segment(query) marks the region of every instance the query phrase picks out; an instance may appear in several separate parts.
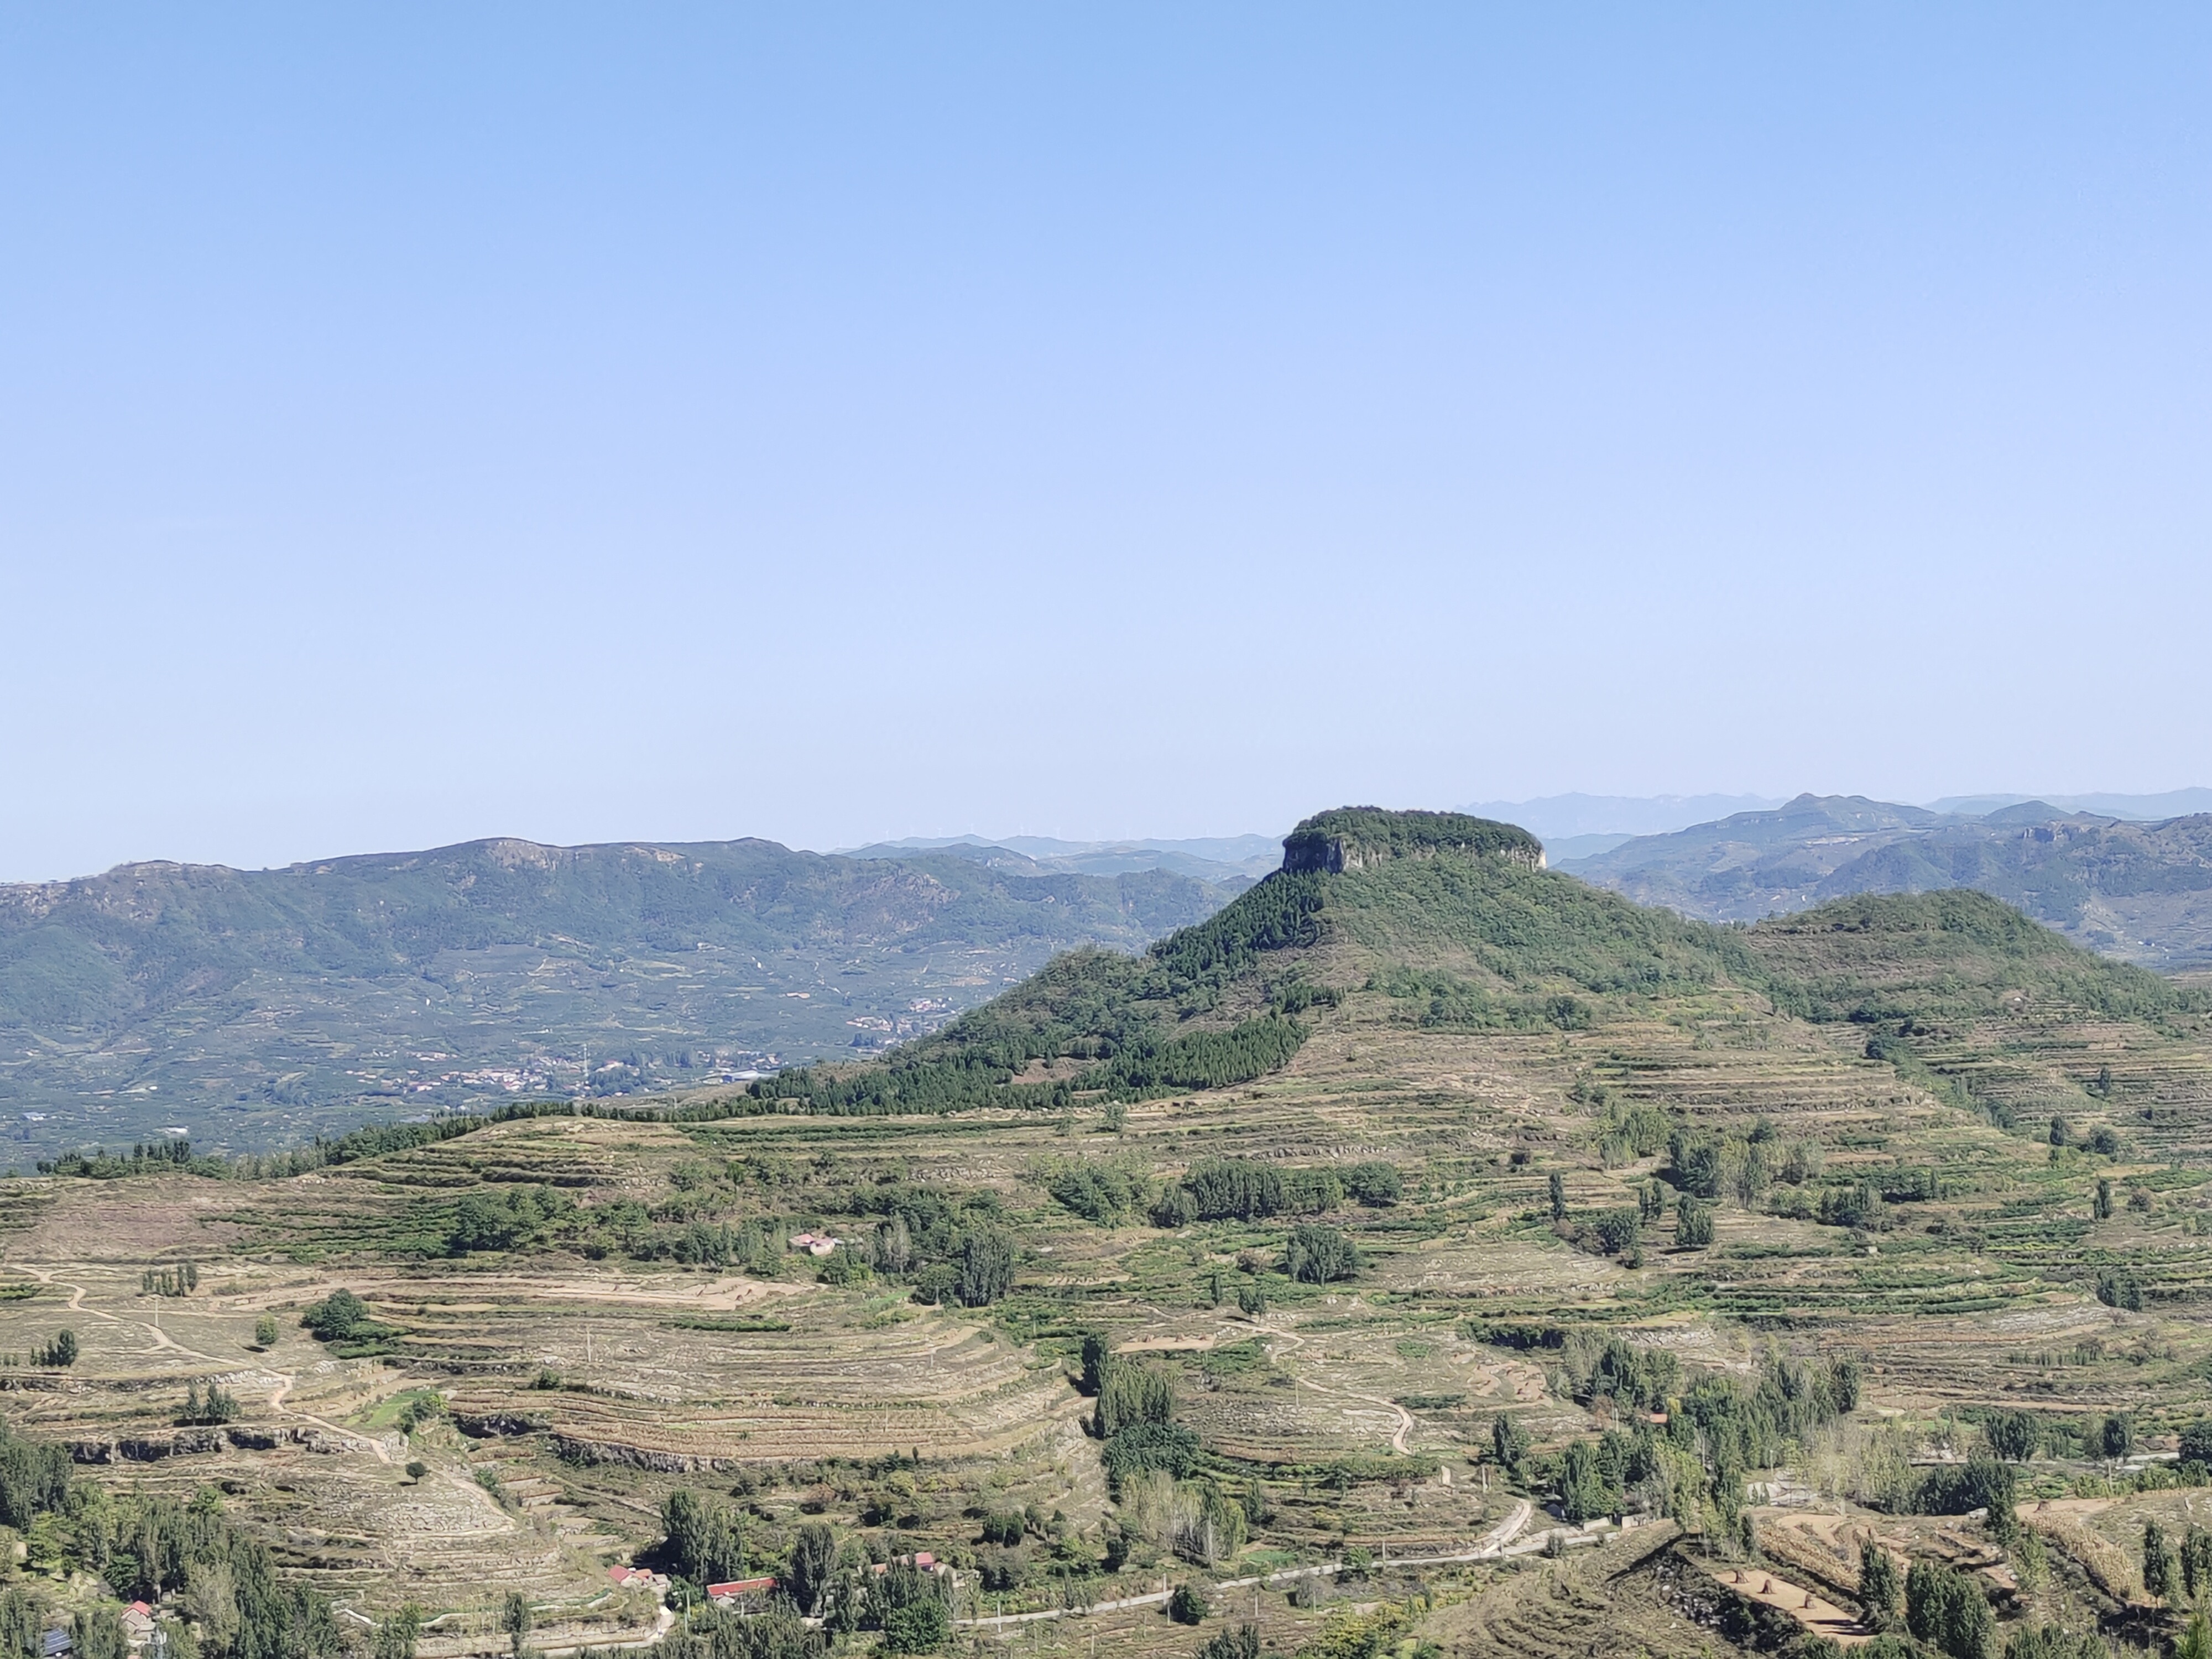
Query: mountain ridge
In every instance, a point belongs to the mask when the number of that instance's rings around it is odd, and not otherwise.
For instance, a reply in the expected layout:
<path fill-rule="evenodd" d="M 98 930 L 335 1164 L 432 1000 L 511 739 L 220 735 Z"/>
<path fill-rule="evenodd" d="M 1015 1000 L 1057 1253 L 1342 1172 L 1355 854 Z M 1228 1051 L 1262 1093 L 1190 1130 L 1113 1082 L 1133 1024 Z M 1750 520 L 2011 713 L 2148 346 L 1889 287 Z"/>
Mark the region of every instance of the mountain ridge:
<path fill-rule="evenodd" d="M 542 1092 L 629 1093 L 924 1032 L 1072 945 L 1131 949 L 1216 909 L 1230 891 L 1158 869 L 1105 876 L 994 867 L 937 853 L 866 860 L 799 852 L 757 838 L 709 843 L 617 842 L 563 849 L 509 836 L 407 853 L 347 855 L 258 872 L 144 860 L 94 877 L 0 887 L 0 1104 L 27 1149 L 185 1128 L 202 1143 L 243 1147 L 341 1126 L 350 1115 L 446 1109 Z"/>
<path fill-rule="evenodd" d="M 1638 837 L 1589 857 L 1563 861 L 1561 867 L 1631 897 L 1713 921 L 1749 921 L 1862 892 L 1914 892 L 1965 887 L 1991 893 L 2089 948 L 2144 965 L 2175 969 L 2212 961 L 2212 815 L 2193 815 L 2151 823 L 2062 811 L 2046 803 L 2022 801 L 1973 819 L 1858 797 L 1802 796 L 1772 811 L 1741 814 L 1660 836 Z"/>

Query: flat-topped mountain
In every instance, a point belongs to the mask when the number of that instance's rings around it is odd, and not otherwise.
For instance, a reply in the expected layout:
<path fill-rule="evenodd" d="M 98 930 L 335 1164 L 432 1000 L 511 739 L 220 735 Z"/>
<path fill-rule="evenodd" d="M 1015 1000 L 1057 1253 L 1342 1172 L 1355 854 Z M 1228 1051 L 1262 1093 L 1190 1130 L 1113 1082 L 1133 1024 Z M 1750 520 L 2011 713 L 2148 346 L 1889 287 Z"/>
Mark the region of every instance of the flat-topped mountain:
<path fill-rule="evenodd" d="M 1176 931 L 1138 955 L 1074 951 L 945 1029 L 869 1066 L 801 1069 L 752 1085 L 760 1097 L 835 1112 L 946 1111 L 979 1105 L 1033 1107 L 1101 1091 L 1133 1094 L 1236 1085 L 1284 1066 L 1306 1038 L 1301 1012 L 1377 989 L 1410 1005 L 1408 1016 L 1427 1029 L 1500 1031 L 1581 1029 L 1632 1015 L 1656 999 L 1711 992 L 1747 994 L 1771 1016 L 1846 1021 L 1990 1016 L 2024 1006 L 2145 1018 L 2196 1004 L 2169 981 L 2084 950 L 1990 897 L 1971 891 L 1848 900 L 1747 929 L 1713 926 L 1629 900 L 1542 866 L 1540 844 L 1515 827 L 1455 814 L 1348 808 L 1309 817 L 1285 837 L 1283 867 L 1203 922 Z M 1808 952 L 1806 939 L 1854 941 L 1838 970 L 1834 943 Z"/>

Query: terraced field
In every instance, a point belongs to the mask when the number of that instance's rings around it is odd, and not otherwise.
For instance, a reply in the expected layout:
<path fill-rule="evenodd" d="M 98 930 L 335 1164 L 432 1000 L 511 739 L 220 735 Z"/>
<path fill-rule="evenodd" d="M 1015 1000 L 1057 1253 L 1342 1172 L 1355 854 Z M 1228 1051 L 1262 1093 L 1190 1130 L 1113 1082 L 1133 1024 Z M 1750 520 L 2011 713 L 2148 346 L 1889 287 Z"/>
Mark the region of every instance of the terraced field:
<path fill-rule="evenodd" d="M 883 1553 L 924 1547 L 951 1565 L 963 1629 L 1050 1651 L 1177 1652 L 1244 1618 L 1284 1650 L 1360 1616 L 1467 1654 L 1752 1651 L 1810 1633 L 1853 1641 L 1859 1542 L 1977 1573 L 2006 1629 L 2048 1619 L 2131 1639 L 2178 1632 L 2179 1610 L 2116 1579 L 2152 1517 L 2179 1536 L 2212 1499 L 2139 1471 L 2212 1409 L 2212 1035 L 2187 999 L 2124 1017 L 2017 964 L 1868 975 L 1888 1002 L 1869 1017 L 1799 1018 L 1787 999 L 1843 971 L 1800 933 L 1775 947 L 1797 980 L 1756 980 L 1759 929 L 1712 945 L 1723 968 L 1544 1015 L 1439 1024 L 1394 972 L 1472 1006 L 1495 957 L 1445 939 L 1415 951 L 1395 908 L 1390 925 L 1323 931 L 1287 972 L 1234 981 L 1194 1030 L 1273 1018 L 1267 984 L 1321 985 L 1288 1064 L 1239 1082 L 845 1116 L 706 1094 L 674 1101 L 699 1121 L 540 1116 L 342 1158 L 283 1181 L 174 1173 L 16 1182 L 0 1190 L 0 1395 L 14 1431 L 70 1444 L 83 1477 L 121 1492 L 222 1492 L 233 1514 L 365 1630 L 407 1601 L 425 1609 L 425 1654 L 504 1650 L 496 1614 L 511 1589 L 529 1598 L 544 1646 L 648 1639 L 665 1621 L 654 1595 L 611 1587 L 610 1564 L 669 1564 L 661 1505 L 679 1489 L 728 1507 L 748 1571 L 772 1571 L 806 1525 Z M 1668 1370 L 1661 1419 L 1699 1388 L 1854 1361 L 1856 1398 L 1780 1436 L 1747 1480 L 1746 1528 L 1718 1483 L 1693 1504 L 1639 1476 L 1592 1517 L 1567 1509 L 1571 1449 L 1655 1433 L 1652 1403 L 1590 1382 L 1607 1338 Z M 1911 1513 L 1904 1494 L 1984 1446 L 1998 1412 L 2031 1414 L 2039 1444 L 2013 1465 L 2039 1565 L 1970 1519 Z M 1141 1469 L 1109 1478 L 1082 1374 L 1093 1369 L 1160 1376 L 1194 1460 L 1160 1486 Z M 1220 1170 L 1316 1197 L 1195 1218 L 1174 1204 Z M 1195 1636 L 1159 1610 L 1168 1583 L 1217 1584 L 1297 1566 L 1306 1577 L 1220 1589 Z M 1246 1517 L 1227 1550 L 1194 1549 L 1173 1515 L 1210 1492 Z M 1301 1228 L 1342 1240 L 1358 1260 L 1339 1276 L 1290 1273 Z M 319 1341 L 301 1322 L 342 1289 L 362 1300 L 358 1333 Z M 238 1401 L 230 1422 L 179 1425 L 185 1390 L 215 1384 Z M 1709 1183 L 1710 1243 L 1692 1241 L 1698 1136 L 1724 1161 Z M 27 1363 L 64 1326 L 79 1341 L 72 1366 Z M 1006 1279 L 972 1297 L 963 1286 L 997 1239 Z M 1630 1243 L 1599 1226 L 1658 1198 Z M 191 1262 L 197 1283 L 178 1297 L 150 1279 Z M 793 1240 L 845 1240 L 826 1258 Z"/>

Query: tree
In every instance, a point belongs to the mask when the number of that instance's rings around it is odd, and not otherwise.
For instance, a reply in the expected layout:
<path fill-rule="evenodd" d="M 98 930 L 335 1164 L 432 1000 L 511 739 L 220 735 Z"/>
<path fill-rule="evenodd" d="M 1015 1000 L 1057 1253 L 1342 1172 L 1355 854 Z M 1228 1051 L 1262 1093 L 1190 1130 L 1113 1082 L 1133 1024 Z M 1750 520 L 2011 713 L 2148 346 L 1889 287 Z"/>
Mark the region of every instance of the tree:
<path fill-rule="evenodd" d="M 1106 1375 L 1114 1360 L 1107 1339 L 1097 1332 L 1085 1334 L 1080 1347 L 1081 1376 L 1080 1391 L 1086 1395 L 1095 1398 L 1103 1391 Z"/>
<path fill-rule="evenodd" d="M 1859 1598 L 1863 1622 L 1875 1630 L 1890 1629 L 1896 1624 L 1902 1604 L 1902 1589 L 1894 1560 L 1882 1546 L 1870 1538 L 1862 1541 L 1859 1577 Z"/>
<path fill-rule="evenodd" d="M 75 1651 L 81 1659 L 129 1659 L 130 1651 L 127 1632 L 122 1624 L 120 1609 L 114 1605 L 103 1603 L 74 1616 Z"/>
<path fill-rule="evenodd" d="M 814 1614 L 830 1581 L 836 1560 L 835 1539 L 828 1525 L 810 1522 L 799 1528 L 793 1537 L 787 1560 L 785 1585 L 802 1614 Z"/>
<path fill-rule="evenodd" d="M 1567 1211 L 1566 1194 L 1563 1175 L 1555 1170 L 1548 1176 L 1547 1185 L 1550 1212 L 1553 1220 L 1556 1222 L 1565 1219 Z"/>
<path fill-rule="evenodd" d="M 1974 1580 L 1942 1564 L 1923 1559 L 1912 1564 L 1905 1580 L 1905 1622 L 1911 1635 L 1955 1659 L 1985 1659 L 1996 1625 L 1986 1600 Z"/>
<path fill-rule="evenodd" d="M 525 1650 L 525 1644 L 532 1626 L 532 1612 L 527 1597 L 517 1590 L 506 1593 L 502 1605 L 500 1629 L 508 1637 L 511 1653 L 520 1659 Z"/>
<path fill-rule="evenodd" d="M 410 1480 L 418 1482 L 425 1477 L 429 1471 L 428 1464 L 419 1460 L 408 1462 L 404 1468 L 404 1472 Z"/>
<path fill-rule="evenodd" d="M 933 1596 L 887 1609 L 881 1617 L 884 1652 L 895 1655 L 924 1655 L 934 1653 L 942 1647 L 951 1630 L 945 1602 Z"/>
<path fill-rule="evenodd" d="M 2179 1553 L 2179 1563 L 2185 1592 L 2193 1602 L 2212 1588 L 2212 1532 L 2192 1523 L 2185 1532 Z"/>
<path fill-rule="evenodd" d="M 907 1272 L 914 1259 L 911 1232 L 904 1216 L 895 1214 L 876 1229 L 872 1248 L 873 1262 L 876 1267 L 888 1273 L 900 1275 Z"/>
<path fill-rule="evenodd" d="M 1012 1285 L 1016 1252 L 1012 1237 L 1001 1229 L 987 1225 L 973 1229 L 963 1241 L 956 1292 L 964 1306 L 983 1307 L 1000 1298 Z"/>
<path fill-rule="evenodd" d="M 2179 1434 L 2179 1457 L 2184 1462 L 2194 1461 L 2212 1467 L 2212 1418 L 2200 1418 L 2183 1426 Z"/>
<path fill-rule="evenodd" d="M 2000 1457 L 2014 1462 L 2024 1462 L 2033 1455 L 2039 1441 L 2038 1425 L 2033 1414 L 2024 1411 L 2000 1411 L 1993 1413 L 1984 1427 L 1990 1449 Z"/>
<path fill-rule="evenodd" d="M 2209 1625 L 2205 1613 L 2201 1609 L 2192 1613 L 2183 1633 L 2174 1646 L 2174 1659 L 2212 1659 L 2212 1625 Z"/>
<path fill-rule="evenodd" d="M 2103 1419 L 2099 1432 L 2098 1449 L 2103 1456 L 2116 1462 L 2126 1458 L 2133 1449 L 2135 1438 L 2131 1420 L 2124 1414 L 2113 1413 Z"/>
<path fill-rule="evenodd" d="M 1714 1237 L 1713 1212 L 1711 1205 L 1698 1203 L 1686 1197 L 1678 1204 L 1675 1237 L 1676 1245 L 1680 1248 L 1700 1249 L 1710 1247 Z"/>
<path fill-rule="evenodd" d="M 240 1618 L 234 1576 L 228 1561 L 216 1560 L 197 1563 L 191 1569 L 183 1603 L 188 1617 L 200 1627 L 202 1649 L 217 1659 L 231 1652 L 240 1632 Z M 386 1656 L 380 1652 L 376 1659 L 411 1659 L 411 1648 L 407 1655 Z"/>
<path fill-rule="evenodd" d="M 1316 1224 L 1301 1224 L 1291 1230 L 1285 1252 L 1285 1269 L 1292 1279 L 1303 1283 L 1322 1284 L 1351 1277 L 1358 1269 L 1358 1255 L 1349 1239 L 1338 1229 Z"/>
<path fill-rule="evenodd" d="M 1601 1212 L 1591 1224 L 1598 1240 L 1607 1254 L 1620 1254 L 1637 1248 L 1640 1237 L 1641 1216 L 1638 1209 L 1625 1206 Z"/>
<path fill-rule="evenodd" d="M 1101 1439 L 1109 1439 L 1133 1424 L 1170 1422 L 1174 1412 L 1174 1390 L 1168 1376 L 1148 1366 L 1117 1362 L 1107 1370 L 1093 1416 L 1093 1429 Z"/>
<path fill-rule="evenodd" d="M 255 1346 L 264 1350 L 274 1346 L 279 1338 L 279 1326 L 273 1315 L 264 1314 L 257 1320 L 255 1327 Z"/>
<path fill-rule="evenodd" d="M 414 1659 L 421 1624 L 421 1609 L 410 1601 L 384 1622 L 377 1630 L 372 1645 L 373 1659 Z"/>
<path fill-rule="evenodd" d="M 2063 1147 L 2069 1143 L 2069 1129 L 2067 1121 L 2063 1115 L 2054 1115 L 2050 1120 L 2048 1132 L 2048 1144 L 2054 1147 Z"/>
<path fill-rule="evenodd" d="M 2163 1528 L 2154 1519 L 2145 1522 L 2142 1547 L 2142 1580 L 2146 1592 L 2159 1601 L 2170 1600 L 2178 1575 L 2174 1553 Z"/>
<path fill-rule="evenodd" d="M 1492 1419 L 1492 1453 L 1496 1462 L 1509 1470 L 1514 1469 L 1527 1455 L 1533 1443 L 1528 1431 L 1515 1418 L 1501 1413 Z"/>
<path fill-rule="evenodd" d="M 2093 1218 L 2100 1221 L 2110 1218 L 2113 1213 L 2112 1189 L 2110 1179 L 2102 1177 L 2097 1181 L 2093 1200 Z"/>
<path fill-rule="evenodd" d="M 1207 1611 L 1205 1597 L 1186 1580 L 1176 1584 L 1170 1595 L 1167 1609 L 1170 1619 L 1188 1626 L 1201 1623 Z"/>
<path fill-rule="evenodd" d="M 1267 1306 L 1264 1291 L 1256 1285 L 1248 1284 L 1238 1287 L 1237 1303 L 1240 1312 L 1255 1320 L 1265 1314 Z"/>

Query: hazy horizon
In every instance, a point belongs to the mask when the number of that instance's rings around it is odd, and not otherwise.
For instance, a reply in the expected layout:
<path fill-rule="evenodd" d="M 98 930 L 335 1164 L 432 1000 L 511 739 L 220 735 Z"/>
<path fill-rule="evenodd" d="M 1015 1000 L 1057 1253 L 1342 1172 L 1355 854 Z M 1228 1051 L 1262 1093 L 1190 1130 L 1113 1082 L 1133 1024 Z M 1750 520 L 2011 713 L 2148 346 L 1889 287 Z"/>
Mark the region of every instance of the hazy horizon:
<path fill-rule="evenodd" d="M 1473 802 L 1427 808 L 1503 815 L 1548 842 L 1591 836 L 1657 835 L 1717 820 L 1734 811 L 1777 807 L 1796 796 L 1668 795 L 1634 797 L 1567 792 L 1518 802 Z M 319 849 L 257 863 L 222 858 L 179 858 L 164 853 L 118 860 L 98 867 L 29 875 L 0 873 L 0 885 L 42 884 L 88 878 L 131 864 L 168 862 L 249 870 L 269 870 L 336 860 L 400 854 L 490 840 L 516 840 L 556 847 L 654 845 L 778 838 L 741 830 L 729 835 L 668 836 L 618 835 L 570 842 L 500 830 L 444 841 Z M 1025 828 L 999 833 L 972 830 L 873 836 L 814 848 L 782 841 L 793 850 L 845 856 L 876 848 L 924 850 L 965 842 L 1027 852 L 1039 842 L 1056 842 L 1069 849 L 1122 846 L 1193 851 L 1211 843 L 1224 856 L 1230 842 L 1279 840 L 1291 826 L 1280 830 L 1178 835 L 1139 833 L 1101 836 L 1062 835 Z M 2174 812 L 2096 808 L 2106 816 L 2147 818 L 2212 810 L 2212 788 L 2191 787 L 2130 797 L 2117 792 L 1992 792 L 1899 803 L 1947 811 L 1945 802 L 1990 803 L 1980 810 L 1999 810 L 2003 804 L 2039 800 L 2063 808 L 2086 799 L 2148 806 L 2162 795 L 2204 799 L 2179 803 Z M 1721 801 L 1742 803 L 1695 817 L 1676 810 Z M 1592 803 L 1613 803 L 1631 810 L 1610 814 L 1592 810 Z M 1826 796 L 1865 795 L 1864 791 L 1796 791 Z M 1316 803 L 1313 811 L 1356 803 Z"/>
<path fill-rule="evenodd" d="M 2185 8 L 1370 13 L 1255 7 L 781 13 L 676 6 L 645 14 L 496 5 L 358 12 L 18 9 L 0 19 L 0 179 L 10 204 L 0 443 L 0 874 L 56 877 L 151 856 L 255 865 L 510 833 L 559 844 L 757 835 L 805 848 L 975 829 L 1079 839 L 1239 834 L 1338 803 L 1829 789 L 1905 802 L 2022 777 L 2154 792 L 2212 776 L 2197 665 L 2211 605 L 2212 104 L 2201 95 L 2212 15 Z"/>

